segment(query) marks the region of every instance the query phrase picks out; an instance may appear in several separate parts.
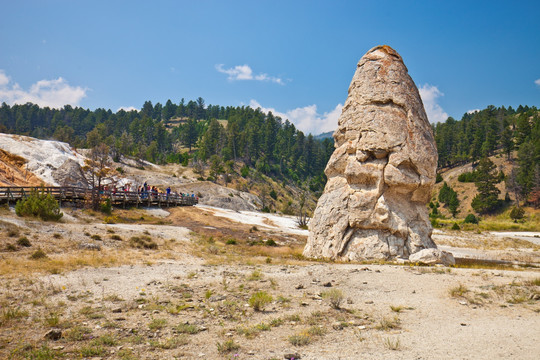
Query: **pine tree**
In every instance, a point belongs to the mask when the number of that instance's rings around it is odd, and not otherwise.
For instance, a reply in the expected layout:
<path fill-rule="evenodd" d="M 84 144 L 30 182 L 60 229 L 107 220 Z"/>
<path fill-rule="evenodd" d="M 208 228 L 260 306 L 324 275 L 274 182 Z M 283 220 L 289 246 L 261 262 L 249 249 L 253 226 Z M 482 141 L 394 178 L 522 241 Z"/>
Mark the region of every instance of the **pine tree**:
<path fill-rule="evenodd" d="M 494 211 L 499 205 L 498 197 L 500 190 L 495 186 L 499 181 L 497 177 L 497 173 L 493 171 L 497 168 L 495 165 L 489 158 L 485 157 L 480 160 L 480 161 L 476 171 L 475 183 L 478 193 L 472 201 L 471 205 L 476 212 L 481 213 L 488 213 Z"/>

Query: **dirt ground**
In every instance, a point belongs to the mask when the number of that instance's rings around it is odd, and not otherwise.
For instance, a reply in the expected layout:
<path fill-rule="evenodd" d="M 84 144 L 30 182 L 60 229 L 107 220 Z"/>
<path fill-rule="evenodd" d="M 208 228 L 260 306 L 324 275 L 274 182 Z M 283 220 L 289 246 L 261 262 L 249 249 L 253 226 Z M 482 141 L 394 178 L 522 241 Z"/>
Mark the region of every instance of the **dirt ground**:
<path fill-rule="evenodd" d="M 540 273 L 537 262 L 539 249 L 532 243 L 521 240 L 508 245 L 504 237 L 452 232 L 435 234 L 444 245 L 473 255 L 485 254 L 531 261 L 530 267 L 501 266 L 454 268 L 388 264 L 344 264 L 307 261 L 300 256 L 306 238 L 269 219 L 266 224 L 239 223 L 217 214 L 219 210 L 195 207 L 160 210 L 115 211 L 112 217 L 83 210 L 67 210 L 62 223 L 46 223 L 18 218 L 9 209 L 0 211 L 0 358 L 13 359 L 271 359 L 499 359 L 537 359 L 540 352 Z M 39 247 L 46 254 L 44 258 L 32 259 Z M 24 236 L 32 246 L 20 245 Z"/>

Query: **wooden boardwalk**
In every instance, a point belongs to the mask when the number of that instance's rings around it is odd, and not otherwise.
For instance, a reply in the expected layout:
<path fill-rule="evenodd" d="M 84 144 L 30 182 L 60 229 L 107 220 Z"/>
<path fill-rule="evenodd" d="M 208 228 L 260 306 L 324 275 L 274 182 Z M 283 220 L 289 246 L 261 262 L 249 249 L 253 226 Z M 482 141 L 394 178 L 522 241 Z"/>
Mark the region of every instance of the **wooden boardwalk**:
<path fill-rule="evenodd" d="M 129 191 L 118 191 L 114 192 L 110 191 L 100 191 L 99 195 L 102 200 L 110 199 L 113 206 L 126 208 L 144 206 L 150 207 L 155 206 L 160 207 L 193 206 L 198 203 L 198 198 L 194 196 L 183 196 L 176 194 L 169 194 L 150 192 L 143 192 L 141 193 Z M 28 197 L 33 191 L 44 192 L 53 196 L 61 205 L 65 203 L 70 203 L 76 206 L 80 206 L 87 202 L 91 202 L 92 196 L 92 189 L 88 189 L 77 187 L 12 187 L 0 187 L 0 203 L 14 204 L 19 200 Z"/>

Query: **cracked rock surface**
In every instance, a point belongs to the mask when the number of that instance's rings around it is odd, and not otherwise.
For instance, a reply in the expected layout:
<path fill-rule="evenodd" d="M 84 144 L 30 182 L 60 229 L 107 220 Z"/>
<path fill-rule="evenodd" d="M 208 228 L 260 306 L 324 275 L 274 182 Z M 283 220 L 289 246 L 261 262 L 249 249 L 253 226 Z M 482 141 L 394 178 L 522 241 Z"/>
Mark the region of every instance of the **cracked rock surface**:
<path fill-rule="evenodd" d="M 358 261 L 374 259 L 408 258 L 412 254 L 427 248 L 437 248 L 431 237 L 432 230 L 426 205 L 429 200 L 436 175 L 437 152 L 431 127 L 428 120 L 418 91 L 400 55 L 387 45 L 376 47 L 367 52 L 360 60 L 350 86 L 347 99 L 334 134 L 335 150 L 328 163 L 325 171 L 328 181 L 310 223 L 309 236 L 304 252 L 305 257 Z"/>

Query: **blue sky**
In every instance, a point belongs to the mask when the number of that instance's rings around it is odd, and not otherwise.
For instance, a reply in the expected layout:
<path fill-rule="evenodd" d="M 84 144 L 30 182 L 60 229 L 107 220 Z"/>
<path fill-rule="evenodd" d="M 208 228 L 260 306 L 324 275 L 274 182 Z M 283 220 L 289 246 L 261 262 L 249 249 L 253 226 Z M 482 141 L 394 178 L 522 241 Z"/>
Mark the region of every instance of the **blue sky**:
<path fill-rule="evenodd" d="M 164 104 L 169 98 L 176 103 L 202 97 L 207 104 L 259 106 L 291 120 L 302 130 L 316 134 L 334 129 L 358 60 L 372 47 L 381 44 L 390 45 L 401 54 L 412 78 L 420 89 L 431 122 L 444 121 L 448 115 L 459 120 L 466 111 L 492 106 L 540 105 L 540 1 L 292 1 L 233 1 L 111 1 L 24 1 L 0 0 L 0 102 L 15 103 L 35 102 L 43 106 L 60 107 L 67 103 L 92 109 L 141 108 L 145 100 Z"/>

